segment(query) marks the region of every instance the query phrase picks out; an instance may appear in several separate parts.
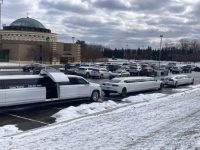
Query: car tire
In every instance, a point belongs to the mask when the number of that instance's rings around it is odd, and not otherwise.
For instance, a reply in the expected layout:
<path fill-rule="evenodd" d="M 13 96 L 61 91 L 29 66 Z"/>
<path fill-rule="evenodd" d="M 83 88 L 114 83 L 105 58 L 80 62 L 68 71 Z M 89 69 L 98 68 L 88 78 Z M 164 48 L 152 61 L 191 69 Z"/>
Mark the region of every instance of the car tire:
<path fill-rule="evenodd" d="M 96 77 L 92 76 L 92 80 L 93 79 Z"/>
<path fill-rule="evenodd" d="M 174 86 L 175 86 L 176 89 L 178 86 L 178 82 L 176 82 Z"/>
<path fill-rule="evenodd" d="M 123 97 L 125 97 L 127 93 L 127 89 L 125 87 L 122 89 L 122 93 L 120 95 Z"/>
<path fill-rule="evenodd" d="M 90 77 L 89 73 L 86 73 L 86 78 L 89 78 Z"/>
<path fill-rule="evenodd" d="M 191 83 L 193 86 L 194 82 L 194 78 Z"/>
<path fill-rule="evenodd" d="M 91 96 L 90 99 L 91 101 L 96 102 L 99 100 L 100 95 L 98 90 L 94 90 L 96 91 L 93 91 Z"/>
<path fill-rule="evenodd" d="M 110 92 L 106 91 L 104 91 L 104 94 L 107 96 L 111 95 L 110 94 Z"/>
<path fill-rule="evenodd" d="M 23 69 L 24 72 L 27 70 Z"/>
<path fill-rule="evenodd" d="M 156 78 L 157 74 L 156 71 L 154 75 Z"/>
<path fill-rule="evenodd" d="M 159 91 L 162 90 L 163 86 L 163 84 L 161 83 L 159 88 L 158 89 Z"/>

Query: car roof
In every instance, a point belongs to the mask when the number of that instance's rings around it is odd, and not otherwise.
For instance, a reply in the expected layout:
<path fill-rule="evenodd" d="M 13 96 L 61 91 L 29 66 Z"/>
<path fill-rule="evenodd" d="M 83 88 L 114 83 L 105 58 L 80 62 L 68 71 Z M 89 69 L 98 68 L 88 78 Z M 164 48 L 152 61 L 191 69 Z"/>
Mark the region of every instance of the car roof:
<path fill-rule="evenodd" d="M 173 75 L 169 76 L 164 77 L 166 78 L 168 77 L 172 78 L 177 77 L 186 76 L 188 75 Z"/>
<path fill-rule="evenodd" d="M 37 75 L 8 75 L 4 76 L 0 76 L 0 80 L 4 80 L 17 79 L 32 79 L 41 78 L 45 78 L 43 76 Z"/>
<path fill-rule="evenodd" d="M 135 79 L 149 79 L 154 77 L 144 77 L 140 76 L 138 77 L 126 77 L 114 78 L 111 80 L 121 80 L 121 81 Z"/>

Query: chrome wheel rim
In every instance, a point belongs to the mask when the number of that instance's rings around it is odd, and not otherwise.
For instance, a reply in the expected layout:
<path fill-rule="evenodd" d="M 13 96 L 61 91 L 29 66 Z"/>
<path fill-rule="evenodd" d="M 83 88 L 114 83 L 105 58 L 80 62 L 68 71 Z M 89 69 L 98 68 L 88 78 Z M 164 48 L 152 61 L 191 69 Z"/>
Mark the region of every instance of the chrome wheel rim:
<path fill-rule="evenodd" d="M 98 100 L 98 92 L 94 92 L 93 95 L 93 100 L 96 101 Z"/>

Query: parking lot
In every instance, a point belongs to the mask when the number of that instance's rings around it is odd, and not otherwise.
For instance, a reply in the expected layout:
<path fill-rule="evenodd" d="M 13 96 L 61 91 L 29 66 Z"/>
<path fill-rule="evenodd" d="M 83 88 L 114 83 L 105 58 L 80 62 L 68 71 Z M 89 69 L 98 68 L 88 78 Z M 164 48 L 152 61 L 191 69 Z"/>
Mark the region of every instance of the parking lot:
<path fill-rule="evenodd" d="M 38 104 L 34 104 L 19 106 L 12 107 L 0 108 L 0 126 L 9 125 L 17 125 L 17 126 L 20 130 L 24 131 L 36 128 L 50 124 L 54 123 L 55 122 L 55 118 L 50 117 L 59 111 L 70 106 L 76 106 L 87 103 L 91 103 L 89 100 L 85 99 L 81 100 L 83 101 L 75 102 L 62 101 L 56 102 L 42 103 Z M 179 91 L 174 90 L 173 91 L 174 87 L 165 87 L 160 91 L 154 90 L 136 93 L 127 94 L 127 97 L 136 95 L 140 93 L 144 94 L 157 93 L 172 94 L 177 92 Z M 102 93 L 102 97 L 101 97 L 99 102 L 110 100 L 120 103 L 122 98 L 117 94 L 112 94 L 108 97 L 105 96 L 103 92 Z M 31 73 L 29 72 L 15 71 L 3 71 L 1 72 L 0 73 L 2 75 L 8 75 L 22 74 L 27 75 Z M 199 72 L 194 72 L 190 73 L 186 73 L 190 76 L 194 77 L 195 80 L 194 84 L 200 84 L 200 81 Z M 108 81 L 108 79 L 90 79 L 89 77 L 88 81 L 91 82 L 101 84 L 104 82 Z M 179 86 L 178 89 L 183 89 L 188 88 L 189 85 L 185 85 L 183 86 Z M 159 80 L 165 76 L 157 76 L 156 79 Z"/>

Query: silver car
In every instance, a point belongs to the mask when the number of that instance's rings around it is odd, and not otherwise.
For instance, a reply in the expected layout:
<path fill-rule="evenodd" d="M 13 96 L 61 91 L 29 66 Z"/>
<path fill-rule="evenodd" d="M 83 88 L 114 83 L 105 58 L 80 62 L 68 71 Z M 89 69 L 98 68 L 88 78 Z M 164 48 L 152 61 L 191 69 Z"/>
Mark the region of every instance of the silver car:
<path fill-rule="evenodd" d="M 94 68 L 91 73 L 91 77 L 93 78 L 97 77 L 102 79 L 103 78 L 108 78 L 111 73 L 111 72 L 104 68 Z"/>
<path fill-rule="evenodd" d="M 163 83 L 163 85 L 169 85 L 173 86 L 177 88 L 179 85 L 188 84 L 193 84 L 194 82 L 194 78 L 192 77 L 187 76 L 189 75 L 177 75 L 173 76 L 166 76 L 166 77 L 161 79 L 161 80 Z"/>

